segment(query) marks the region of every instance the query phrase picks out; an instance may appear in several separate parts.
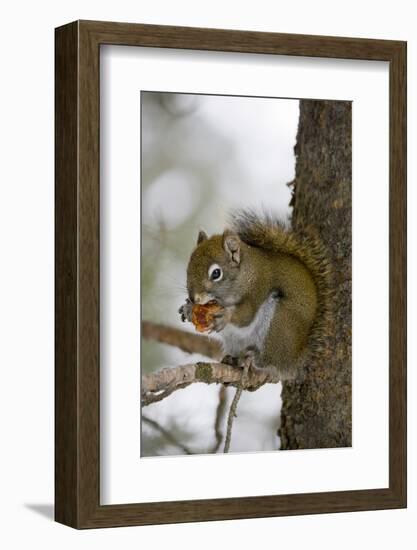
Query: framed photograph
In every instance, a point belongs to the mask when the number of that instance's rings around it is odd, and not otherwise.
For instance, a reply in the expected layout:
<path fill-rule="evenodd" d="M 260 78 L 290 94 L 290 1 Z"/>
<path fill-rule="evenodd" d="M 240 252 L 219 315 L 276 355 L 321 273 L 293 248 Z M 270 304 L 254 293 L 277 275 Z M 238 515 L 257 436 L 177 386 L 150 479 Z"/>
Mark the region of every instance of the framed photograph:
<path fill-rule="evenodd" d="M 56 363 L 55 378 L 56 520 L 76 529 L 397 508 L 406 507 L 406 42 L 85 21 L 77 21 L 56 29 Z"/>

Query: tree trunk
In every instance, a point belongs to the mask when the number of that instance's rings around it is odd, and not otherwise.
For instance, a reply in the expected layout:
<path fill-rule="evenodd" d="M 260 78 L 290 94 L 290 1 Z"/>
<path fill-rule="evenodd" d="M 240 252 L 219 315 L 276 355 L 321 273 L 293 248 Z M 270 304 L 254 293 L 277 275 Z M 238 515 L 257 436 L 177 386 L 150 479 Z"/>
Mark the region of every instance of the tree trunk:
<path fill-rule="evenodd" d="M 333 266 L 335 291 L 335 316 L 332 333 L 328 336 L 326 344 L 326 360 L 305 366 L 303 381 L 283 382 L 280 437 L 282 449 L 341 447 L 351 446 L 351 176 L 352 149 L 351 144 L 351 102 L 340 101 L 301 100 L 296 149 L 296 176 L 294 181 L 292 226 L 297 230 L 315 232 L 326 245 Z"/>

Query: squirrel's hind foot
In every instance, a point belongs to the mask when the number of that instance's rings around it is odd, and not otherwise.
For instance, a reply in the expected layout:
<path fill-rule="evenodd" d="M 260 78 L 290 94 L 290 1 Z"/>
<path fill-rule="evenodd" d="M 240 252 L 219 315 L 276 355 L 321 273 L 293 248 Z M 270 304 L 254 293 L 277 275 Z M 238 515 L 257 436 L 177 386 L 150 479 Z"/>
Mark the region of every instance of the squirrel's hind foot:
<path fill-rule="evenodd" d="M 248 371 L 257 372 L 263 369 L 261 365 L 261 357 L 260 350 L 255 346 L 249 346 L 242 351 L 241 351 L 238 357 L 233 356 L 229 354 L 225 355 L 221 360 L 221 363 L 229 365 L 237 368 L 244 369 L 247 365 Z"/>
<path fill-rule="evenodd" d="M 241 368 L 245 368 L 247 365 L 249 371 L 257 371 L 261 370 L 260 361 L 261 354 L 259 349 L 255 346 L 249 346 L 241 352 L 239 356 L 238 363 Z"/>
<path fill-rule="evenodd" d="M 221 359 L 221 363 L 231 366 L 235 367 L 239 367 L 239 363 L 238 358 L 233 356 L 229 354 L 227 354 Z"/>

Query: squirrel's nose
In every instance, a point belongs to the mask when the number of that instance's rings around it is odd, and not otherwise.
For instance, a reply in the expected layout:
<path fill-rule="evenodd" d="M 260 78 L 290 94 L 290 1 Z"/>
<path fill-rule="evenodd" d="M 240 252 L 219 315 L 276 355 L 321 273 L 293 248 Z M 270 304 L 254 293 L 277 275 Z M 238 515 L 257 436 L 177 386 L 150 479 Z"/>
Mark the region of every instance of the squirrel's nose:
<path fill-rule="evenodd" d="M 193 296 L 193 300 L 192 300 L 194 304 L 198 304 L 203 305 L 210 301 L 211 297 L 210 295 L 205 292 L 200 292 L 202 293 L 194 293 Z"/>
<path fill-rule="evenodd" d="M 193 291 L 189 291 L 189 298 L 192 303 L 196 303 L 194 302 L 195 298 L 195 295 Z"/>

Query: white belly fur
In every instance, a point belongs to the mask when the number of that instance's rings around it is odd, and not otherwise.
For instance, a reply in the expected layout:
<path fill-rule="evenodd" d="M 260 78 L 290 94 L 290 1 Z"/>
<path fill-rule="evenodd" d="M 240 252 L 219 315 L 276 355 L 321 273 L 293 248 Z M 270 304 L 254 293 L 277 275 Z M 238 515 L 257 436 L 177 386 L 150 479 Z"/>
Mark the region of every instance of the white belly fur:
<path fill-rule="evenodd" d="M 269 330 L 270 325 L 277 305 L 277 298 L 269 297 L 260 307 L 255 317 L 249 325 L 243 327 L 239 327 L 230 323 L 226 326 L 220 334 L 222 336 L 224 353 L 234 356 L 238 356 L 240 352 L 249 346 L 256 346 L 259 350 L 263 349 L 264 342 Z"/>

